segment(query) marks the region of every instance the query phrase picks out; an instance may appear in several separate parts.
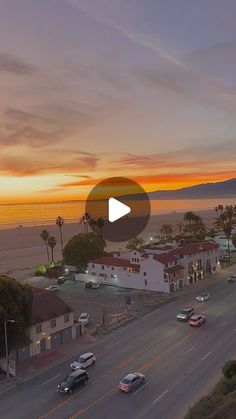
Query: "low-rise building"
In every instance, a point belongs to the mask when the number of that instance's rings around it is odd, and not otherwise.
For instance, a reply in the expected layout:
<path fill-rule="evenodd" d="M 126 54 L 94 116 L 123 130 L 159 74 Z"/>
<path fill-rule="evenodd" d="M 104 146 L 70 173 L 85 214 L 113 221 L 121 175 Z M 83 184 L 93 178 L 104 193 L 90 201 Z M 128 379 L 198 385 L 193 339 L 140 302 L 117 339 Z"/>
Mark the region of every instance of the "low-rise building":
<path fill-rule="evenodd" d="M 34 356 L 51 349 L 53 349 L 64 343 L 71 341 L 76 337 L 76 333 L 77 325 L 74 320 L 74 313 L 71 307 L 60 298 L 53 292 L 33 288 L 33 296 L 31 320 L 31 325 L 24 331 L 25 335 L 22 339 L 25 343 L 14 349 L 10 349 L 9 354 L 10 363 L 15 363 L 15 365 Z M 0 363 L 3 369 L 5 369 L 5 358 L 0 360 Z"/>
<path fill-rule="evenodd" d="M 215 242 L 211 241 L 212 242 L 192 243 L 181 245 L 176 244 L 165 246 L 154 245 L 143 247 L 138 250 L 121 252 L 114 257 L 105 257 L 95 260 L 88 264 L 88 274 L 98 282 L 104 284 L 115 285 L 121 287 L 157 291 L 169 293 L 213 274 L 220 268 L 219 261 L 219 247 Z"/>

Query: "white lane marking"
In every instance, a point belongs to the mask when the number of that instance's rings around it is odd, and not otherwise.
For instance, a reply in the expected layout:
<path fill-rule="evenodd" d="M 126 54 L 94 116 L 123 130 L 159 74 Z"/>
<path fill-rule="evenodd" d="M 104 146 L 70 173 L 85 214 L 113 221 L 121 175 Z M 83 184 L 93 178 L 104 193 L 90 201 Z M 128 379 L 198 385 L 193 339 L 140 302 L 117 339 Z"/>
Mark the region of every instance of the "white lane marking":
<path fill-rule="evenodd" d="M 42 386 L 48 383 L 61 375 L 62 374 L 59 374 L 55 376 L 42 383 L 41 382 L 41 386 Z"/>
<path fill-rule="evenodd" d="M 134 396 L 137 394 L 147 386 L 150 384 L 148 383 L 147 383 L 144 385 L 132 394 Z"/>
<path fill-rule="evenodd" d="M 122 350 L 121 352 L 123 353 L 127 351 L 133 347 L 134 346 L 130 345 L 129 346 Z"/>
<path fill-rule="evenodd" d="M 108 350 L 117 345 L 118 342 L 119 344 L 119 341 L 116 341 L 116 342 L 106 347 L 105 349 Z"/>
<path fill-rule="evenodd" d="M 212 351 L 210 351 L 210 352 L 205 355 L 205 356 L 200 359 L 203 360 L 205 359 L 212 354 Z"/>
<path fill-rule="evenodd" d="M 223 322 L 220 326 L 221 327 L 223 327 L 226 323 L 227 325 L 228 321 Z"/>
<path fill-rule="evenodd" d="M 173 305 L 177 304 L 177 301 L 176 301 L 169 303 L 169 305 Z"/>
<path fill-rule="evenodd" d="M 154 404 L 161 400 L 161 398 L 165 396 L 168 392 L 168 389 L 166 390 L 158 397 L 151 403 Z"/>
<path fill-rule="evenodd" d="M 186 354 L 190 353 L 195 347 L 196 349 L 196 346 L 192 346 L 192 347 L 188 349 L 185 353 Z"/>

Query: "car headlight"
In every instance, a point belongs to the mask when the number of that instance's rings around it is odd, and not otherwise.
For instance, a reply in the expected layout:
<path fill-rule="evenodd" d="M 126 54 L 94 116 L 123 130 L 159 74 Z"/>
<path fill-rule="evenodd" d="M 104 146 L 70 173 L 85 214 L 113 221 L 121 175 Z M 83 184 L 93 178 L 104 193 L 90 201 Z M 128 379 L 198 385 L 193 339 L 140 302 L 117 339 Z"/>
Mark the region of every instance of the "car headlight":
<path fill-rule="evenodd" d="M 69 390 L 69 389 L 68 387 L 63 390 L 67 391 Z"/>

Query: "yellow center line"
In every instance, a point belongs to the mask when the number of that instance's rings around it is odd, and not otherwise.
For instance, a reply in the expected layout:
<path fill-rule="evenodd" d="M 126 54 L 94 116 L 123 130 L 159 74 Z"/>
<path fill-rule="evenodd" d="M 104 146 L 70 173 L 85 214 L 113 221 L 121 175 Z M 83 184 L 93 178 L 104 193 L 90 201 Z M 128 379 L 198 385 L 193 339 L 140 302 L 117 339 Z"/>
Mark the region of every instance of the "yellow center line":
<path fill-rule="evenodd" d="M 138 367 L 138 371 L 142 371 L 148 369 L 153 363 L 157 362 L 161 359 L 171 351 L 175 349 L 176 347 L 180 345 L 191 336 L 193 335 L 193 332 L 190 332 L 175 344 L 157 356 L 153 358 L 150 362 L 144 364 L 139 369 Z M 77 418 L 86 412 L 95 405 L 99 403 L 100 401 L 114 392 L 117 388 L 116 386 L 105 393 L 101 396 L 88 405 L 72 415 L 69 419 L 75 419 Z"/>
<path fill-rule="evenodd" d="M 115 372 L 119 371 L 120 370 L 127 365 L 131 364 L 130 363 L 161 342 L 172 336 L 176 333 L 176 330 L 173 330 L 166 335 L 161 338 L 160 338 L 150 345 L 146 347 L 141 351 L 140 351 L 133 356 L 124 361 L 119 364 L 114 368 L 105 372 L 102 376 L 98 378 L 90 384 L 86 386 L 86 389 L 85 388 L 80 391 L 62 402 L 56 405 L 51 409 L 39 417 L 38 419 L 44 419 L 63 407 L 73 399 L 77 397 L 84 391 L 88 388 L 90 388 L 106 378 L 108 376 Z"/>

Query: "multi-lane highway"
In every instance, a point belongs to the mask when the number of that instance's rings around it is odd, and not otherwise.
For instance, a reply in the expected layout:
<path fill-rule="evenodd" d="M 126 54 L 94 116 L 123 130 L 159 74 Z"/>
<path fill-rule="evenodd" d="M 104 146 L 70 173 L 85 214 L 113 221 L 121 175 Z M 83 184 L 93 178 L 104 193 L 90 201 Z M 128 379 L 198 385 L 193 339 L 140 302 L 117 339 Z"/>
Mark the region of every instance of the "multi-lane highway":
<path fill-rule="evenodd" d="M 236 284 L 227 284 L 226 277 L 229 272 L 236 272 L 234 266 L 227 271 L 218 275 L 205 290 L 210 292 L 211 296 L 210 300 L 200 304 L 195 301 L 196 293 L 193 289 L 189 295 L 170 303 L 123 328 L 88 346 L 88 350 L 96 353 L 97 363 L 88 370 L 90 377 L 88 384 L 68 397 L 56 392 L 57 385 L 70 370 L 70 359 L 17 386 L 0 396 L 1 415 L 2 419 L 35 419 L 39 418 L 60 419 L 74 418 L 95 419 L 119 419 L 124 417 L 137 419 L 148 418 L 182 419 L 189 407 L 203 395 L 207 393 L 220 374 L 221 368 L 225 361 L 236 356 Z M 176 319 L 176 314 L 185 306 L 194 306 L 196 312 L 206 315 L 207 323 L 199 329 L 191 329 L 187 323 L 179 323 Z M 117 388 L 118 381 L 129 372 L 139 371 L 147 375 L 145 384 L 130 394 L 121 393 Z"/>

